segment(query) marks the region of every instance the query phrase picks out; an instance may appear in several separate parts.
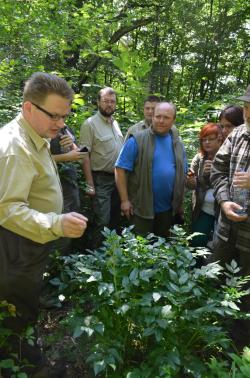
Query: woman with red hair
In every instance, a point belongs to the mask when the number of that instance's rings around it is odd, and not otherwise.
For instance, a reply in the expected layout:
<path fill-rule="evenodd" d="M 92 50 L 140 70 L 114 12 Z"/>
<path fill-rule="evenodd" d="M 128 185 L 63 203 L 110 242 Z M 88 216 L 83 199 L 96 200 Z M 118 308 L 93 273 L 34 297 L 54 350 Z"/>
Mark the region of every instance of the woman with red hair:
<path fill-rule="evenodd" d="M 214 227 L 215 216 L 213 191 L 210 184 L 210 173 L 213 159 L 216 153 L 222 144 L 223 138 L 222 131 L 219 125 L 214 123 L 209 123 L 203 126 L 199 134 L 200 150 L 198 154 L 193 158 L 189 172 L 187 176 L 187 187 L 193 190 L 192 201 L 192 232 L 199 232 L 204 235 L 195 236 L 192 241 L 192 246 L 199 247 L 206 246 L 208 242 L 212 238 L 212 234 Z"/>

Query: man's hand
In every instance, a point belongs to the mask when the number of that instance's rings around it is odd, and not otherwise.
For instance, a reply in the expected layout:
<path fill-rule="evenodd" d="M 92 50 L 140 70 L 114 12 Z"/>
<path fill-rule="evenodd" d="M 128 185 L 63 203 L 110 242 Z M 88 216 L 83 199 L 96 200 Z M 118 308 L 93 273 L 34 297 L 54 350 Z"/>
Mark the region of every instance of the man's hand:
<path fill-rule="evenodd" d="M 94 184 L 89 184 L 87 183 L 85 187 L 85 192 L 88 196 L 93 197 L 96 195 Z"/>
<path fill-rule="evenodd" d="M 84 152 L 80 152 L 79 150 L 72 150 L 66 153 L 67 159 L 67 161 L 76 161 L 80 160 L 84 158 L 85 154 Z"/>
<path fill-rule="evenodd" d="M 195 189 L 197 186 L 197 179 L 194 172 L 190 170 L 189 171 L 186 177 L 186 184 L 189 189 Z"/>
<path fill-rule="evenodd" d="M 82 236 L 86 229 L 88 219 L 84 216 L 81 214 L 75 212 L 71 212 L 71 213 L 64 214 L 62 218 L 62 227 L 63 233 L 65 237 L 73 238 L 77 238 L 81 236 Z"/>
<path fill-rule="evenodd" d="M 62 147 L 67 149 L 68 148 L 73 148 L 73 142 L 72 138 L 68 135 L 61 135 L 60 140 L 60 142 L 59 142 Z"/>
<path fill-rule="evenodd" d="M 248 189 L 250 189 L 250 172 L 235 172 L 233 180 L 233 185 L 236 187 Z"/>
<path fill-rule="evenodd" d="M 122 215 L 124 215 L 129 219 L 132 214 L 133 216 L 133 206 L 129 200 L 125 200 L 127 201 L 122 201 L 121 204 L 121 211 Z"/>
<path fill-rule="evenodd" d="M 227 201 L 225 201 L 220 204 L 221 208 L 228 219 L 235 222 L 241 222 L 246 220 L 247 219 L 247 215 L 239 215 L 236 213 L 238 209 L 239 210 L 243 208 L 235 202 Z"/>

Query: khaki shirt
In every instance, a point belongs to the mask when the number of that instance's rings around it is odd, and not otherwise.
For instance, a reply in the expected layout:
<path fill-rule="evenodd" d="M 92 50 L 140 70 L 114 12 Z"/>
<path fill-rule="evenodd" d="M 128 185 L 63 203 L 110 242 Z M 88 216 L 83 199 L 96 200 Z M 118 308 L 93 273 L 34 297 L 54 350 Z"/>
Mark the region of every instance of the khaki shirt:
<path fill-rule="evenodd" d="M 139 122 L 129 127 L 129 128 L 125 137 L 125 142 L 129 137 L 129 136 L 134 134 L 139 131 L 147 129 L 152 124 L 150 124 L 145 120 L 143 120 Z"/>
<path fill-rule="evenodd" d="M 89 118 L 85 121 L 81 127 L 80 136 L 80 145 L 87 147 L 90 153 L 90 159 L 91 169 L 94 171 L 104 171 L 109 173 L 113 173 L 115 163 L 117 159 L 123 144 L 123 137 L 117 121 L 113 120 L 111 124 L 101 115 L 99 110 L 95 115 Z"/>
<path fill-rule="evenodd" d="M 40 137 L 35 131 L 27 122 L 20 113 L 18 117 L 5 126 L 0 129 L 0 170 L 1 174 L 0 187 L 0 225 L 5 228 L 17 234 L 34 241 L 43 244 L 49 241 L 54 240 L 63 235 L 61 223 L 62 216 L 61 214 L 63 203 L 61 187 L 56 165 L 50 154 L 48 141 Z"/>

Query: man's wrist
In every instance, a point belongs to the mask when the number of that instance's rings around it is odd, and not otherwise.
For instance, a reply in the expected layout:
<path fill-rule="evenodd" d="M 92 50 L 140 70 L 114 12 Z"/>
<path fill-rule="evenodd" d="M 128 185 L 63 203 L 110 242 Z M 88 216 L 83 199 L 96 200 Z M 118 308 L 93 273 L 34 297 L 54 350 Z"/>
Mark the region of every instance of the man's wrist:
<path fill-rule="evenodd" d="M 95 189 L 93 184 L 90 184 L 86 183 L 85 188 L 87 192 L 94 192 Z"/>

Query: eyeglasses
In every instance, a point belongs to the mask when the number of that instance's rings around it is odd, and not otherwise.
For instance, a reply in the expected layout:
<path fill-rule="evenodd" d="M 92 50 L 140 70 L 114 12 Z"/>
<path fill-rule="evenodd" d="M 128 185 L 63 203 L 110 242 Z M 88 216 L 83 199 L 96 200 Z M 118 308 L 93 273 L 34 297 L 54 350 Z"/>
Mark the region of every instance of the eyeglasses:
<path fill-rule="evenodd" d="M 32 102 L 31 101 L 32 105 L 33 105 L 39 110 L 45 114 L 49 117 L 52 118 L 50 119 L 54 121 L 65 120 L 68 116 L 70 114 L 62 115 L 62 116 L 57 114 L 53 114 L 44 109 L 38 105 Z"/>
<path fill-rule="evenodd" d="M 218 139 L 217 137 L 213 138 L 202 138 L 201 140 L 203 143 L 208 142 L 212 142 Z"/>

